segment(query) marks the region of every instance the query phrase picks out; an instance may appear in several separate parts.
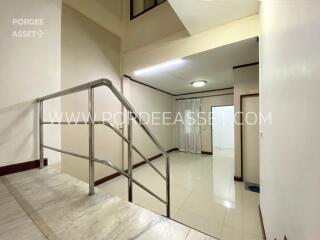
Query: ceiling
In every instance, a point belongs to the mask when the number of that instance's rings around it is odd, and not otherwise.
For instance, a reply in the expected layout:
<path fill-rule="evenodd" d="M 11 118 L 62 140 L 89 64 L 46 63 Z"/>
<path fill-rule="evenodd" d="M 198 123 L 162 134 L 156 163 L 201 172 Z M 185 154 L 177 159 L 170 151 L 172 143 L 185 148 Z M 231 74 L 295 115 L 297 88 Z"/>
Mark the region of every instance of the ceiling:
<path fill-rule="evenodd" d="M 150 72 L 137 75 L 133 73 L 128 74 L 132 79 L 175 95 L 226 88 L 233 87 L 234 83 L 233 76 L 233 67 L 235 66 L 258 62 L 259 58 L 258 43 L 257 37 L 228 45 L 200 53 L 184 58 L 182 62 L 159 69 L 154 70 Z M 207 85 L 200 88 L 192 87 L 190 83 L 197 80 L 203 80 L 207 81 Z"/>
<path fill-rule="evenodd" d="M 198 33 L 209 29 L 235 20 L 253 15 L 259 13 L 259 4 L 258 0 L 168 0 L 170 4 L 176 13 L 187 29 L 190 34 Z"/>

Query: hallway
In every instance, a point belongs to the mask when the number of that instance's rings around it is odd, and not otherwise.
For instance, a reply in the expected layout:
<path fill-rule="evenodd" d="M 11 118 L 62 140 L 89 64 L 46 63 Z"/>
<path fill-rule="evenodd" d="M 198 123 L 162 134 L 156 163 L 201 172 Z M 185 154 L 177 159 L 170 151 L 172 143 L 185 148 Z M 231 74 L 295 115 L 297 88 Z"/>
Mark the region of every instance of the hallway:
<path fill-rule="evenodd" d="M 233 150 L 217 150 L 214 156 L 206 155 L 200 155 L 178 152 L 171 152 L 171 173 L 172 217 L 173 219 L 212 236 L 225 240 L 239 239 L 248 240 L 258 240 L 263 239 L 261 229 L 258 206 L 259 202 L 259 195 L 245 190 L 244 183 L 233 181 L 234 174 L 233 157 Z M 150 167 L 144 165 L 134 170 L 134 177 L 140 181 L 153 191 L 163 197 L 165 196 L 165 184 L 163 180 L 155 175 Z M 137 204 L 160 214 L 165 214 L 165 206 L 153 197 L 148 195 L 139 188 L 135 186 L 133 196 L 133 202 Z M 124 177 L 119 177 L 98 186 L 98 187 L 109 193 L 116 195 L 127 200 L 127 181 Z M 164 163 L 163 158 L 153 161 L 154 165 L 164 172 Z"/>

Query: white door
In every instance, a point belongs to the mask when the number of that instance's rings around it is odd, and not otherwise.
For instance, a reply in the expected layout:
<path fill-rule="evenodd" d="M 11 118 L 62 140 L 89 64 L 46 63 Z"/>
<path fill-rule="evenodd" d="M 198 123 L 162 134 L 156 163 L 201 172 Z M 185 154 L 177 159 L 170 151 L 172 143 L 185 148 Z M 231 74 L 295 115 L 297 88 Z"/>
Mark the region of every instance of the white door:
<path fill-rule="evenodd" d="M 242 123 L 243 123 L 242 130 L 242 150 L 243 172 L 243 178 L 245 182 L 253 183 L 258 184 L 260 183 L 260 171 L 259 148 L 259 96 L 243 96 L 242 99 L 242 110 L 243 114 Z"/>

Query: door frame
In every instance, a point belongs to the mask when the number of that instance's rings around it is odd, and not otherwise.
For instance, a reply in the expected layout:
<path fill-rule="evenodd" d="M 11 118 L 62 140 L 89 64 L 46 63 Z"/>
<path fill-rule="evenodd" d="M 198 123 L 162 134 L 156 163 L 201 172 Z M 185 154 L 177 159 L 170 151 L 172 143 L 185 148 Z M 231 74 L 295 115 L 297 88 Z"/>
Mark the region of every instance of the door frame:
<path fill-rule="evenodd" d="M 240 129 L 240 151 L 241 169 L 241 176 L 239 180 L 240 181 L 242 182 L 244 178 L 243 169 L 243 98 L 250 97 L 254 97 L 258 96 L 259 98 L 259 104 L 260 102 L 260 97 L 259 93 L 251 93 L 253 94 L 248 94 L 240 95 Z"/>
<path fill-rule="evenodd" d="M 213 123 L 212 121 L 213 117 L 213 113 L 212 109 L 215 107 L 234 107 L 235 109 L 234 103 L 233 105 L 227 104 L 229 105 L 221 105 L 215 106 L 211 106 L 210 110 L 211 110 L 210 118 L 211 132 L 211 155 L 213 155 L 213 134 L 212 136 L 213 130 Z"/>

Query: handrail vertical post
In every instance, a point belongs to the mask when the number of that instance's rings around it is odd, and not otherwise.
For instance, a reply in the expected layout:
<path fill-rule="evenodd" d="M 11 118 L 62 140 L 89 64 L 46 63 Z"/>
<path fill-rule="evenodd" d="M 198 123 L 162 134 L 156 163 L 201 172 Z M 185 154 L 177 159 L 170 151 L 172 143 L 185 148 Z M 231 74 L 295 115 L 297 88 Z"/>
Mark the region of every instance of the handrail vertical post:
<path fill-rule="evenodd" d="M 171 205 L 170 198 L 170 161 L 169 157 L 166 157 L 166 194 L 167 210 L 167 217 L 170 218 Z"/>
<path fill-rule="evenodd" d="M 88 96 L 89 124 L 89 171 L 89 195 L 93 195 L 94 193 L 94 155 L 95 157 L 94 151 L 95 147 L 94 146 L 94 124 L 95 118 L 94 120 L 95 115 L 94 110 L 94 88 L 90 87 L 88 91 Z"/>
<path fill-rule="evenodd" d="M 89 159 L 89 195 L 93 195 L 95 182 L 94 171 L 94 162 L 96 161 L 107 165 L 126 176 L 128 179 L 128 198 L 130 202 L 132 202 L 133 196 L 133 183 L 135 183 L 162 202 L 167 204 L 167 217 L 170 218 L 171 203 L 170 198 L 170 160 L 167 153 L 156 138 L 151 132 L 149 128 L 145 125 L 143 121 L 135 111 L 131 105 L 117 88 L 115 88 L 110 80 L 106 79 L 101 79 L 71 88 L 48 95 L 38 99 L 39 109 L 39 144 L 40 168 L 44 168 L 44 148 L 50 149 L 56 151 L 85 159 Z M 43 138 L 44 132 L 43 125 L 48 123 L 43 121 L 43 102 L 47 100 L 86 90 L 88 90 L 88 97 L 89 125 L 89 156 L 85 156 L 57 149 L 47 146 L 43 143 Z M 128 111 L 129 115 L 128 126 L 128 138 L 126 142 L 128 142 L 128 171 L 126 172 L 112 165 L 111 163 L 95 159 L 95 124 L 99 124 L 95 120 L 94 97 L 94 88 L 101 86 L 107 86 Z M 166 159 L 166 178 L 158 169 L 157 171 L 161 176 L 161 177 L 166 179 L 166 202 L 151 191 L 135 180 L 133 178 L 133 150 L 138 151 L 133 145 L 133 120 L 136 120 L 137 122 L 147 134 L 165 157 Z M 140 156 L 144 156 L 140 152 Z M 82 124 L 88 124 L 86 122 Z M 117 135 L 121 136 L 121 133 Z M 148 160 L 144 158 L 150 164 Z"/>
<path fill-rule="evenodd" d="M 43 140 L 43 101 L 39 101 L 39 151 L 40 165 L 40 169 L 43 169 L 44 167 L 44 157 Z"/>
<path fill-rule="evenodd" d="M 132 171 L 132 151 L 133 147 L 132 136 L 132 132 L 133 128 L 132 123 L 133 121 L 131 112 L 129 112 L 128 117 L 129 117 L 128 122 L 128 176 L 129 174 L 128 183 L 128 201 L 131 202 L 132 202 L 133 198 L 133 190 Z"/>

